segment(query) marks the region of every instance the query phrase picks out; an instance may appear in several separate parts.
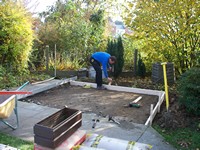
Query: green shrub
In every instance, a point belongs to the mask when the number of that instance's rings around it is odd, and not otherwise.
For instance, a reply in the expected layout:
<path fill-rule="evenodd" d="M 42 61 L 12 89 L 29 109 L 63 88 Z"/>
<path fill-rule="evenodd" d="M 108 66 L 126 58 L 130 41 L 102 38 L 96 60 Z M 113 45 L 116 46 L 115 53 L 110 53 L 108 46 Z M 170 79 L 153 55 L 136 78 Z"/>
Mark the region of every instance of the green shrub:
<path fill-rule="evenodd" d="M 122 38 L 119 36 L 118 38 L 113 40 L 109 40 L 107 46 L 107 52 L 111 55 L 116 57 L 117 58 L 117 62 L 114 65 L 114 73 L 113 71 L 112 75 L 114 78 L 118 78 L 121 73 L 123 69 L 124 63 L 124 50 Z"/>
<path fill-rule="evenodd" d="M 191 68 L 191 69 L 185 72 L 178 81 L 178 86 L 177 90 L 179 94 L 179 100 L 180 104 L 184 105 L 185 106 L 187 111 L 192 114 L 199 115 L 200 115 L 200 68 Z"/>
<path fill-rule="evenodd" d="M 29 57 L 32 51 L 32 44 L 34 36 L 34 34 L 32 28 L 33 26 L 31 14 L 25 8 L 19 1 L 8 0 L 0 1 L 0 55 L 1 65 L 7 69 L 11 69 L 16 72 L 19 73 L 28 67 L 28 63 Z"/>
<path fill-rule="evenodd" d="M 41 81 L 47 79 L 51 78 L 50 77 L 49 75 L 43 74 L 39 73 L 41 74 L 35 74 L 37 73 L 33 74 L 33 72 L 31 75 L 29 71 L 25 70 L 24 71 L 17 74 L 15 72 L 11 72 L 7 70 L 3 67 L 0 64 L 0 89 L 8 89 L 14 87 L 18 87 L 22 85 L 26 82 L 28 81 L 33 82 Z"/>
<path fill-rule="evenodd" d="M 137 75 L 143 78 L 145 77 L 146 73 L 146 68 L 144 63 L 140 55 L 139 54 L 138 66 L 137 70 L 138 69 L 137 71 Z"/>
<path fill-rule="evenodd" d="M 15 75 L 14 75 L 10 72 L 8 72 L 5 68 L 0 65 L 0 89 L 5 89 L 13 86 L 13 87 L 17 85 L 17 79 L 16 81 Z"/>

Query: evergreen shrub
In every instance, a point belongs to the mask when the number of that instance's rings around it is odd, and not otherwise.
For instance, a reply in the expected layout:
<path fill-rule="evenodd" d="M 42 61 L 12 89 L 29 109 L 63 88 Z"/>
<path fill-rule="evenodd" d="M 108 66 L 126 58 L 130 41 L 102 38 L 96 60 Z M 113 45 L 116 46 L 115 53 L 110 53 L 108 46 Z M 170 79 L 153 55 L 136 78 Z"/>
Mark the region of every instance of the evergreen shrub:
<path fill-rule="evenodd" d="M 117 58 L 117 62 L 114 65 L 114 73 L 113 71 L 112 75 L 115 79 L 118 78 L 121 73 L 123 69 L 124 63 L 124 51 L 123 42 L 121 37 L 117 37 L 119 38 L 112 40 L 108 40 L 107 48 L 107 52 L 111 55 L 116 57 Z"/>
<path fill-rule="evenodd" d="M 187 111 L 192 114 L 199 115 L 200 115 L 200 68 L 195 67 L 188 70 L 184 73 L 182 75 L 178 81 L 178 86 L 177 90 L 179 94 L 179 100 L 180 104 L 184 105 Z"/>
<path fill-rule="evenodd" d="M 139 56 L 138 65 L 137 70 L 138 68 L 137 72 L 137 75 L 143 78 L 145 77 L 146 73 L 146 68 L 144 63 L 140 55 Z"/>

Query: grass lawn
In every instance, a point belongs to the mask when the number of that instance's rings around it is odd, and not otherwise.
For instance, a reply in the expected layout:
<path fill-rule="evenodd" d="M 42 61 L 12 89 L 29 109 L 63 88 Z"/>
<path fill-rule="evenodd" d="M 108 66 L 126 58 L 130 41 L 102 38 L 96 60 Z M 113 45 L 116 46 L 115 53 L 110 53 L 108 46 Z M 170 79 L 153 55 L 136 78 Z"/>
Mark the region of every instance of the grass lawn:
<path fill-rule="evenodd" d="M 0 132 L 0 143 L 6 145 L 10 145 L 8 146 L 14 147 L 21 150 L 33 150 L 34 146 L 32 142 L 25 141 L 15 137 L 10 136 L 6 134 Z"/>
<path fill-rule="evenodd" d="M 199 150 L 200 148 L 200 133 L 199 129 L 198 131 L 194 129 L 188 128 L 181 128 L 174 130 L 164 130 L 160 128 L 157 126 L 153 126 L 155 130 L 156 130 L 163 136 L 166 141 L 167 142 L 175 147 L 176 149 L 181 150 Z"/>

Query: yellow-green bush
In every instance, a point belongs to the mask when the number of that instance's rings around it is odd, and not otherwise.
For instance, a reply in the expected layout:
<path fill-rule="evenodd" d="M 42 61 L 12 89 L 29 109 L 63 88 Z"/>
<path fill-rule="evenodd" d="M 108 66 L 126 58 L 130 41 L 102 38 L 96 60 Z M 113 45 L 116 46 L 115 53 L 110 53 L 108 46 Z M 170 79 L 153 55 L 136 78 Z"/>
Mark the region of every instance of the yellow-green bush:
<path fill-rule="evenodd" d="M 30 15 L 21 3 L 17 1 L 16 2 L 9 0 L 5 0 L 7 1 L 0 1 L 0 55 L 1 65 L 2 65 L 6 68 L 10 69 L 12 71 L 20 72 L 27 68 L 28 66 L 28 62 L 30 54 L 32 50 L 33 33 L 31 16 Z"/>

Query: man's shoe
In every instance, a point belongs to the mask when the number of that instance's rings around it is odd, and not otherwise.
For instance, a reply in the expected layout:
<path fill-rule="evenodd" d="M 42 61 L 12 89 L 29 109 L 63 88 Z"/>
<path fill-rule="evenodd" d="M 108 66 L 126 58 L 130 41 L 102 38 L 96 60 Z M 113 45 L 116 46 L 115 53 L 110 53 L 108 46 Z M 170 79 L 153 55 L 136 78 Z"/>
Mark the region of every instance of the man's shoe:
<path fill-rule="evenodd" d="M 97 89 L 100 90 L 106 90 L 106 88 L 102 86 L 98 86 Z"/>

